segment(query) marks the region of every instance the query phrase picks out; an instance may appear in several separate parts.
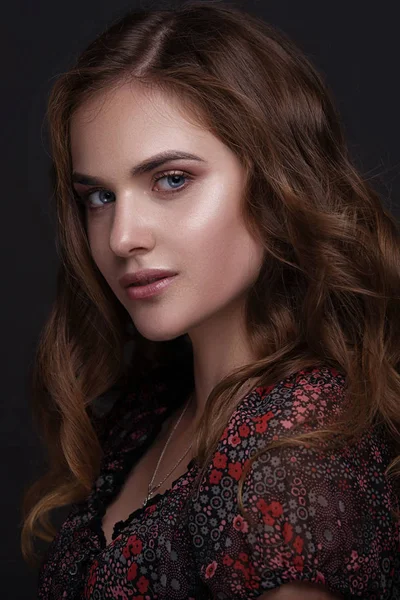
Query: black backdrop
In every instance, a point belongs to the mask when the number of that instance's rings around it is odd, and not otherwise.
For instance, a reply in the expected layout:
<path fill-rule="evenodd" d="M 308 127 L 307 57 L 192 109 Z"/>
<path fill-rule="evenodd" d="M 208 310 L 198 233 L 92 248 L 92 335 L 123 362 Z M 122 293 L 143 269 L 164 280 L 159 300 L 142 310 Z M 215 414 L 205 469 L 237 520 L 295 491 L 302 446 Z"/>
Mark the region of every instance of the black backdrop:
<path fill-rule="evenodd" d="M 58 259 L 55 246 L 53 219 L 50 203 L 50 160 L 44 118 L 47 95 L 57 75 L 69 67 L 75 57 L 93 37 L 119 15 L 134 7 L 159 7 L 159 2 L 72 0 L 62 3 L 46 0 L 19 0 L 2 7 L 2 30 L 3 50 L 1 89 L 2 181 L 6 186 L 1 195 L 2 237 L 2 310 L 4 338 L 2 364 L 5 389 L 2 395 L 0 420 L 2 455 L 0 475 L 2 518 L 0 559 L 2 598 L 9 600 L 34 600 L 37 574 L 29 570 L 22 560 L 19 545 L 21 496 L 24 489 L 43 467 L 43 455 L 31 420 L 28 375 L 37 339 L 53 300 Z M 399 26 L 396 18 L 397 0 L 367 3 L 363 0 L 337 0 L 333 2 L 310 0 L 249 0 L 240 4 L 287 32 L 315 63 L 332 89 L 343 118 L 351 151 L 359 168 L 383 196 L 383 203 L 399 218 L 400 210 Z"/>

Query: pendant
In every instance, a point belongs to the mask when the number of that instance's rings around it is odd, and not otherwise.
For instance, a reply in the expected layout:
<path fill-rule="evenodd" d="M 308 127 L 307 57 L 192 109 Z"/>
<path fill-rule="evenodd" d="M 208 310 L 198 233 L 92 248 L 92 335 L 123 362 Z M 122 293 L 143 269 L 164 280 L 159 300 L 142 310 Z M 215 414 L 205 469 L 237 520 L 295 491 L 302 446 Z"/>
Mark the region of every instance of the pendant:
<path fill-rule="evenodd" d="M 153 494 L 154 490 L 154 489 L 150 491 L 147 496 L 144 500 L 142 507 L 143 509 L 146 506 L 149 500 Z"/>

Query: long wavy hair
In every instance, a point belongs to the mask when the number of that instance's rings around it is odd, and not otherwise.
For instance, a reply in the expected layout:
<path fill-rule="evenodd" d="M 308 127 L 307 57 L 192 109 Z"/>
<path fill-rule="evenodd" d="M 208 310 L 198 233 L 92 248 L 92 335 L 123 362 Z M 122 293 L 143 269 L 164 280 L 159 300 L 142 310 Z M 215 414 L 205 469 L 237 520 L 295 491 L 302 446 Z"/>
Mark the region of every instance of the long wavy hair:
<path fill-rule="evenodd" d="M 168 365 L 168 372 L 181 378 L 183 357 L 190 368 L 192 351 L 185 335 L 162 343 L 144 339 L 133 326 L 128 313 L 110 289 L 93 261 L 86 233 L 84 210 L 75 199 L 71 176 L 69 125 L 74 111 L 93 96 L 131 80 L 176 96 L 197 124 L 209 130 L 237 155 L 245 169 L 246 183 L 242 206 L 244 223 L 266 251 L 258 279 L 248 292 L 245 312 L 248 335 L 256 360 L 230 373 L 211 391 L 194 437 L 195 456 L 203 474 L 236 405 L 238 393 L 249 379 L 255 379 L 260 386 L 269 386 L 307 367 L 329 364 L 346 375 L 346 410 L 328 427 L 277 440 L 259 452 L 284 444 L 352 444 L 368 427 L 384 426 L 393 444 L 393 460 L 386 471 L 397 481 L 399 473 L 400 366 L 400 225 L 350 159 L 340 118 L 329 90 L 322 77 L 300 49 L 282 31 L 228 3 L 208 0 L 186 2 L 178 7 L 132 11 L 115 21 L 88 46 L 70 70 L 59 75 L 50 92 L 47 115 L 55 179 L 54 195 L 57 215 L 57 248 L 60 258 L 56 297 L 38 343 L 32 375 L 33 415 L 48 456 L 48 471 L 23 494 L 21 546 L 25 561 L 35 564 L 34 537 L 50 542 L 57 532 L 49 517 L 52 510 L 85 499 L 96 479 L 103 453 L 101 439 L 105 429 L 95 425 L 93 407 L 95 399 L 128 381 L 134 385 L 157 365 Z M 238 488 L 238 503 L 242 512 L 242 485 L 257 452 L 244 470 Z M 135 342 L 129 362 L 123 360 L 128 341 Z"/>

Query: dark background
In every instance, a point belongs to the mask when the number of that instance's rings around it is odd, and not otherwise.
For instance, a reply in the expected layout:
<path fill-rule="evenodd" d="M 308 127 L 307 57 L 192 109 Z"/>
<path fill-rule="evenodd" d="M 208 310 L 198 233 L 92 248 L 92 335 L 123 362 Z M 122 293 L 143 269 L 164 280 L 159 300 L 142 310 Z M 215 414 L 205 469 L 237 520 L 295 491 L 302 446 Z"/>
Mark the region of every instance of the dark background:
<path fill-rule="evenodd" d="M 6 600 L 27 600 L 36 598 L 36 572 L 32 572 L 23 562 L 19 546 L 21 497 L 24 490 L 43 468 L 43 454 L 32 424 L 28 380 L 38 336 L 53 302 L 58 261 L 51 204 L 50 161 L 45 122 L 46 98 L 58 74 L 67 69 L 92 38 L 122 13 L 135 7 L 156 8 L 177 3 L 77 0 L 63 2 L 17 0 L 2 9 L 3 64 L 1 81 L 2 123 L 2 181 L 6 183 L 1 202 L 3 257 L 2 312 L 5 341 L 2 347 L 3 378 L 5 385 L 1 403 L 1 473 L 2 528 L 0 558 L 2 597 Z M 315 64 L 332 90 L 344 122 L 351 152 L 361 172 L 381 194 L 383 203 L 399 219 L 400 206 L 399 30 L 395 0 L 367 3 L 361 0 L 337 0 L 333 2 L 306 0 L 254 0 L 238 4 L 288 33 Z"/>

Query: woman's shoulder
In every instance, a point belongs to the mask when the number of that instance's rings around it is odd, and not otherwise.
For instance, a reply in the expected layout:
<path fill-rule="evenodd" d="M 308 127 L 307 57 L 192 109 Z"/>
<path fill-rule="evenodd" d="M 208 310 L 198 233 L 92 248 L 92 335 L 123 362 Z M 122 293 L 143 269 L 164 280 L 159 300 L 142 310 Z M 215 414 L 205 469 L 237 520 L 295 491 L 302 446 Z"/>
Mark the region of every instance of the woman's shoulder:
<path fill-rule="evenodd" d="M 299 432 L 326 426 L 332 415 L 342 410 L 346 388 L 344 375 L 330 367 L 318 367 L 299 372 L 273 386 L 253 389 L 232 415 L 192 504 L 189 525 L 198 546 L 200 536 L 204 541 L 199 556 L 201 571 L 208 586 L 232 595 L 240 588 L 245 597 L 254 597 L 250 590 L 272 589 L 290 581 L 306 581 L 326 584 L 333 591 L 345 594 L 355 589 L 364 592 L 372 590 L 366 582 L 370 579 L 379 578 L 378 593 L 389 591 L 399 540 L 399 529 L 392 516 L 391 509 L 399 506 L 384 471 L 390 457 L 384 438 L 371 430 L 352 448 L 345 446 L 325 453 L 302 444 L 268 448 L 268 443 L 288 435 L 297 423 L 301 424 Z M 241 495 L 244 514 L 239 508 L 237 497 L 240 478 L 243 482 Z M 211 537 L 201 533 L 217 523 Z M 230 587 L 236 572 L 235 589 Z M 203 528 L 197 527 L 202 517 Z M 246 515 L 253 517 L 253 525 Z"/>
<path fill-rule="evenodd" d="M 233 413 L 219 441 L 215 457 L 226 456 L 229 464 L 236 463 L 240 472 L 246 467 L 255 453 L 260 457 L 255 459 L 259 466 L 269 459 L 269 463 L 283 465 L 285 472 L 302 473 L 305 480 L 310 484 L 318 477 L 336 482 L 345 478 L 355 478 L 354 485 L 363 497 L 363 481 L 375 477 L 375 482 L 382 492 L 389 493 L 392 489 L 385 473 L 386 468 L 393 458 L 389 438 L 382 426 L 369 426 L 357 440 L 349 444 L 344 440 L 335 446 L 320 444 L 316 447 L 305 443 L 268 447 L 272 443 L 282 439 L 326 429 L 342 414 L 346 406 L 346 378 L 344 374 L 331 366 L 319 366 L 299 371 L 269 387 L 255 387 Z M 260 452 L 265 448 L 265 453 Z"/>
<path fill-rule="evenodd" d="M 229 428 L 234 427 L 236 423 L 248 419 L 254 420 L 257 424 L 256 433 L 264 433 L 267 429 L 282 433 L 288 433 L 295 426 L 304 423 L 305 430 L 313 421 L 318 426 L 323 426 L 342 410 L 346 391 L 346 376 L 332 366 L 318 366 L 301 370 L 282 380 L 273 385 L 265 387 L 256 387 L 249 393 L 233 414 L 228 425 Z"/>
<path fill-rule="evenodd" d="M 271 386 L 255 388 L 232 415 L 220 441 L 231 452 L 230 442 L 239 445 L 244 443 L 247 449 L 254 444 L 254 452 L 277 440 L 326 429 L 333 425 L 336 418 L 343 415 L 347 405 L 347 389 L 346 376 L 340 371 L 330 366 L 316 366 L 299 371 Z M 335 447 L 319 445 L 319 449 L 302 445 L 290 445 L 270 449 L 272 453 L 280 456 L 282 460 L 290 461 L 299 468 L 303 459 L 307 468 L 315 460 L 320 472 L 326 468 L 328 476 L 336 461 L 338 472 L 346 465 L 358 474 L 372 470 L 378 471 L 389 487 L 384 471 L 394 457 L 391 442 L 386 431 L 382 425 L 370 425 L 356 440 L 349 444 L 344 440 Z"/>

